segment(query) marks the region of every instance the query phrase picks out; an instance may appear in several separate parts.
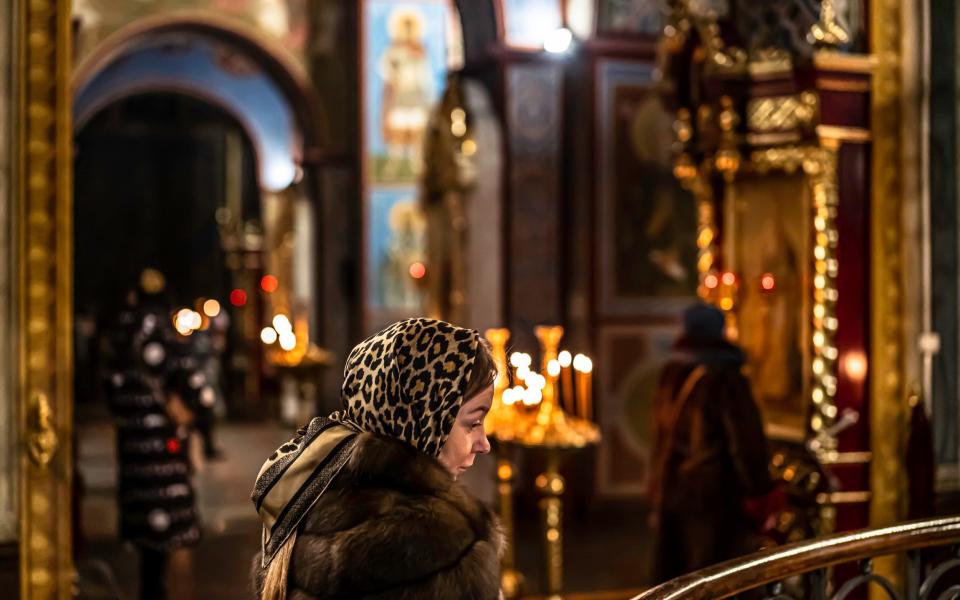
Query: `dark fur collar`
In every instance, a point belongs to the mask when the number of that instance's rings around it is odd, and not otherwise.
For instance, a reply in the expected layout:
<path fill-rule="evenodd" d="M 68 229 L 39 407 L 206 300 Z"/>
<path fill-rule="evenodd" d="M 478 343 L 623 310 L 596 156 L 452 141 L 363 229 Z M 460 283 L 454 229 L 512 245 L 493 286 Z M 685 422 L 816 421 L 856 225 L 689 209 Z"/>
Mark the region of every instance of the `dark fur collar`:
<path fill-rule="evenodd" d="M 454 480 L 435 459 L 400 441 L 364 432 L 354 454 L 328 490 L 310 511 L 300 527 L 290 564 L 288 600 L 351 598 L 388 598 L 402 600 L 445 598 L 496 600 L 499 592 L 499 553 L 504 542 L 493 514 Z M 257 590 L 263 575 L 255 562 Z"/>

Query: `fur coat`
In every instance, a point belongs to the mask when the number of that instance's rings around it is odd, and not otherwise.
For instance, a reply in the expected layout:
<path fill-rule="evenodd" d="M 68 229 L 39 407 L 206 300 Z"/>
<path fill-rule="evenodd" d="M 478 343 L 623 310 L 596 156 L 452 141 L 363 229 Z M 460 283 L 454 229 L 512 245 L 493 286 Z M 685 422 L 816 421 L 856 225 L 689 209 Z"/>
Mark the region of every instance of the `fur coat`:
<path fill-rule="evenodd" d="M 400 441 L 370 433 L 363 433 L 351 458 L 300 524 L 290 560 L 286 600 L 419 600 L 433 599 L 496 600 L 499 595 L 499 554 L 504 541 L 495 516 L 449 475 L 437 460 Z M 253 580 L 258 599 L 261 594 L 265 572 L 258 553 L 253 566 Z"/>

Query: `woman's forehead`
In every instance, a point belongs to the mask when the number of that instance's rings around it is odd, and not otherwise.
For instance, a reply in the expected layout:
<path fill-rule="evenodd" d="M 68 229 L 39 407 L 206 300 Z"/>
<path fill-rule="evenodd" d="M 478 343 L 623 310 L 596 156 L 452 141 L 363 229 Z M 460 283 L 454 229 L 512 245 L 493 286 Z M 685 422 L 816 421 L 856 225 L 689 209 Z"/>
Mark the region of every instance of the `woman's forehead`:
<path fill-rule="evenodd" d="M 492 385 L 470 398 L 465 400 L 460 411 L 466 413 L 484 410 L 489 410 L 492 402 L 493 394 L 493 387 Z"/>

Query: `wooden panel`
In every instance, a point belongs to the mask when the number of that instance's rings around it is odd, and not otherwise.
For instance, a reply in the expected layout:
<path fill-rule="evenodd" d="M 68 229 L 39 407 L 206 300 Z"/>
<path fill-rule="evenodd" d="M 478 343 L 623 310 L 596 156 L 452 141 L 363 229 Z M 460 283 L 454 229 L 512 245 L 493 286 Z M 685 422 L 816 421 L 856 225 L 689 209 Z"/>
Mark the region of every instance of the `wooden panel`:
<path fill-rule="evenodd" d="M 507 155 L 508 240 L 507 245 L 507 312 L 513 342 L 518 348 L 536 349 L 533 327 L 541 323 L 560 323 L 562 318 L 560 291 L 560 230 L 562 205 L 560 187 L 562 100 L 562 71 L 560 66 L 547 63 L 510 64 L 506 69 Z"/>
<path fill-rule="evenodd" d="M 841 233 L 837 253 L 841 274 L 836 281 L 839 297 L 836 308 L 839 324 L 835 339 L 839 355 L 837 407 L 841 415 L 846 408 L 857 411 L 861 417 L 860 421 L 839 435 L 838 448 L 842 453 L 870 450 L 869 405 L 869 392 L 868 381 L 859 375 L 857 361 L 866 366 L 869 346 L 869 312 L 863 309 L 869 305 L 869 146 L 864 144 L 845 144 L 839 151 L 838 160 L 839 212 L 836 225 Z M 831 469 L 840 481 L 840 489 L 846 491 L 862 491 L 870 489 L 869 464 L 856 464 Z M 837 530 L 846 531 L 864 527 L 868 524 L 866 504 L 839 506 L 837 514 Z"/>

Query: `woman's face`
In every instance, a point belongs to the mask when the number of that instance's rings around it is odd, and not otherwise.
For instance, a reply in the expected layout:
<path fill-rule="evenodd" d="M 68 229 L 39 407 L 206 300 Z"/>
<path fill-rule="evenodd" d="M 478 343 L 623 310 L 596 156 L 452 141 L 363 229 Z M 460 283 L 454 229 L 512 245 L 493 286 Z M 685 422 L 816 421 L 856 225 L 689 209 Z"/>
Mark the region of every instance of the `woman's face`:
<path fill-rule="evenodd" d="M 455 479 L 473 465 L 476 454 L 485 454 L 490 452 L 490 445 L 484 432 L 483 422 L 491 406 L 494 389 L 492 385 L 485 390 L 466 400 L 461 407 L 453 427 L 441 450 L 439 460 Z"/>

